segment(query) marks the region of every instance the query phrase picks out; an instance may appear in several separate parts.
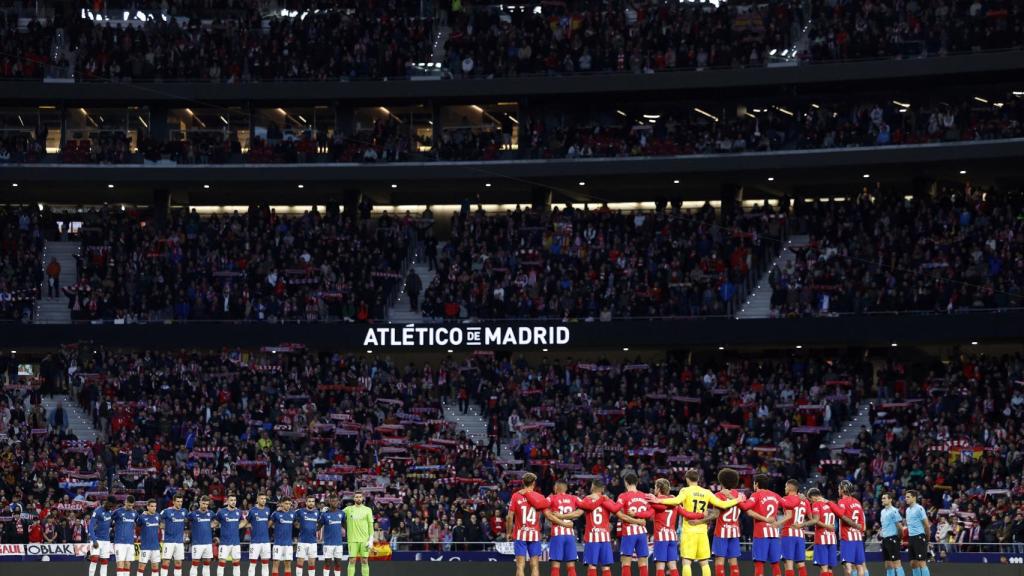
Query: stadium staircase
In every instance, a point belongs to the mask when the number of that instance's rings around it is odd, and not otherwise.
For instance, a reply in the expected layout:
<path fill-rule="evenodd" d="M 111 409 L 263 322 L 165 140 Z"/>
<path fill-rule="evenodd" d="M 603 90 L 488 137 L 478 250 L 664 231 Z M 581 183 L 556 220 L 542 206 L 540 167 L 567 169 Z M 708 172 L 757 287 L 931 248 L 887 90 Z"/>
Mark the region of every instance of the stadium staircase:
<path fill-rule="evenodd" d="M 444 405 L 444 419 L 454 423 L 457 430 L 464 432 L 477 445 L 486 447 L 489 442 L 487 431 L 487 423 L 481 414 L 478 406 L 471 403 L 468 410 L 467 414 L 462 414 L 457 403 L 446 403 Z M 508 445 L 503 442 L 499 456 L 502 460 L 511 460 L 513 455 Z"/>
<path fill-rule="evenodd" d="M 68 301 L 63 292 L 63 288 L 75 284 L 77 280 L 77 256 L 82 248 L 79 242 L 65 242 L 47 241 L 43 251 L 43 262 L 44 276 L 41 288 L 40 298 L 37 302 L 34 323 L 39 324 L 71 324 L 71 312 L 68 306 Z M 47 276 L 44 272 L 52 257 L 56 257 L 61 267 L 60 282 L 61 292 L 56 299 L 48 297 Z"/>
<path fill-rule="evenodd" d="M 46 412 L 48 419 L 52 410 L 55 409 L 58 403 L 62 402 L 68 419 L 68 428 L 79 440 L 86 441 L 96 441 L 100 439 L 101 435 L 92 425 L 91 419 L 81 406 L 71 396 L 58 395 L 54 396 L 42 396 L 42 405 Z"/>
<path fill-rule="evenodd" d="M 789 249 L 806 246 L 809 241 L 808 235 L 793 235 L 772 265 L 765 273 L 751 292 L 745 302 L 740 308 L 736 315 L 737 319 L 769 318 L 771 314 L 771 301 L 773 293 L 770 281 L 771 274 L 778 267 L 785 267 L 795 261 L 795 254 Z"/>
<path fill-rule="evenodd" d="M 421 311 L 411 311 L 409 306 L 408 297 L 405 293 L 405 279 L 403 276 L 397 300 L 388 310 L 388 321 L 394 323 L 408 324 L 417 323 L 422 323 L 426 321 Z M 417 252 L 412 261 L 410 268 L 416 271 L 421 280 L 422 290 L 420 294 L 421 303 L 425 291 L 431 284 L 436 275 L 435 271 L 429 269 L 427 261 L 421 253 Z M 443 242 L 438 245 L 438 254 L 443 249 Z"/>
<path fill-rule="evenodd" d="M 831 459 L 835 461 L 844 460 L 842 450 L 855 441 L 862 428 L 870 429 L 870 401 L 865 400 L 860 402 L 855 409 L 853 417 L 843 424 L 841 429 L 833 433 L 825 441 Z M 809 486 L 821 485 L 824 479 L 819 468 L 814 471 L 809 480 Z"/>

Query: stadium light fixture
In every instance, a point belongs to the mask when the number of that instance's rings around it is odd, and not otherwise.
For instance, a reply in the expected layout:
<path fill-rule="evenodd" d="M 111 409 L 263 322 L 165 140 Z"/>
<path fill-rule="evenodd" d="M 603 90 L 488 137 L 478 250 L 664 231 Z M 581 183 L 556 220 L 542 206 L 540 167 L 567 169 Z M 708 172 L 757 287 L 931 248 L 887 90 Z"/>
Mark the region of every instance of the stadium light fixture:
<path fill-rule="evenodd" d="M 975 96 L 974 99 L 979 102 L 987 104 L 989 103 L 989 100 L 985 99 L 981 97 Z"/>
<path fill-rule="evenodd" d="M 299 189 L 303 189 L 304 187 L 304 185 L 302 184 L 298 184 L 297 187 Z"/>
<path fill-rule="evenodd" d="M 395 183 L 392 183 L 391 186 L 392 189 L 395 189 L 399 186 Z"/>
<path fill-rule="evenodd" d="M 870 178 L 870 174 L 868 173 L 866 173 L 861 176 L 865 179 L 866 179 Z"/>
<path fill-rule="evenodd" d="M 17 183 L 13 183 L 12 182 L 11 187 L 17 188 L 20 185 Z"/>
<path fill-rule="evenodd" d="M 770 182 L 774 182 L 774 177 L 768 177 L 768 181 Z"/>
<path fill-rule="evenodd" d="M 798 349 L 802 349 L 802 345 L 796 345 L 795 348 Z"/>
<path fill-rule="evenodd" d="M 452 352 L 453 354 L 453 349 L 447 349 L 447 353 L 451 354 Z"/>
<path fill-rule="evenodd" d="M 542 352 L 548 352 L 548 348 L 542 348 Z"/>
<path fill-rule="evenodd" d="M 115 187 L 115 185 L 111 183 L 107 185 L 108 189 L 114 189 Z"/>
<path fill-rule="evenodd" d="M 960 170 L 959 173 L 961 175 L 966 175 L 967 173 L 967 171 L 965 170 Z"/>
<path fill-rule="evenodd" d="M 210 185 L 208 184 L 204 184 L 203 187 L 205 189 L 210 189 Z"/>
<path fill-rule="evenodd" d="M 623 347 L 622 349 L 623 351 L 627 351 L 628 353 L 629 349 L 628 347 Z"/>
<path fill-rule="evenodd" d="M 620 110 L 616 110 L 616 113 L 620 115 L 621 116 L 626 117 L 627 115 L 624 111 Z"/>
<path fill-rule="evenodd" d="M 373 351 L 369 349 L 367 350 L 366 351 L 367 354 L 372 354 L 373 352 Z"/>
<path fill-rule="evenodd" d="M 680 182 L 680 180 L 678 179 L 676 179 L 674 180 L 673 181 L 674 184 L 679 184 Z"/>
<path fill-rule="evenodd" d="M 894 347 L 898 347 L 898 343 L 894 342 L 892 344 L 891 342 L 891 347 L 896 348 Z"/>
<path fill-rule="evenodd" d="M 718 346 L 718 350 L 722 351 L 726 349 L 725 348 L 724 346 Z"/>
<path fill-rule="evenodd" d="M 579 180 L 578 185 L 581 186 L 581 187 L 586 185 L 586 182 L 584 181 L 580 181 Z"/>
<path fill-rule="evenodd" d="M 972 341 L 971 344 L 975 346 L 979 344 L 979 342 L 977 341 Z"/>
<path fill-rule="evenodd" d="M 491 188 L 492 184 L 488 182 L 489 183 L 485 183 L 485 187 L 489 188 L 490 186 Z"/>

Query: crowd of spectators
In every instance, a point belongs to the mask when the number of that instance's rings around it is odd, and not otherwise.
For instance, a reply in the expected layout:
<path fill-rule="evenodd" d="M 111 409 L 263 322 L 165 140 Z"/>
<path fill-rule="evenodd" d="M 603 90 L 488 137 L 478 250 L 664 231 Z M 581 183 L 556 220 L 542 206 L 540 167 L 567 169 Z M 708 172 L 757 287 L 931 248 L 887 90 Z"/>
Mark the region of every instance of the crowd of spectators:
<path fill-rule="evenodd" d="M 771 271 L 773 313 L 780 316 L 909 311 L 950 313 L 973 309 L 1004 309 L 1021 307 L 1024 294 L 1024 218 L 1024 197 L 1020 192 L 985 189 L 969 184 L 940 186 L 933 194 L 917 194 L 909 198 L 895 193 L 865 189 L 861 194 L 840 202 L 818 201 L 795 203 L 794 216 L 809 226 L 809 245 L 789 248 L 795 253 L 795 259 Z"/>
<path fill-rule="evenodd" d="M 803 2 L 681 2 L 572 0 L 528 10 L 515 6 L 472 5 L 444 6 L 441 23 L 450 28 L 441 64 L 446 75 L 458 78 L 601 72 L 651 73 L 674 69 L 763 66 L 777 58 L 813 61 L 927 56 L 1021 47 L 1024 36 L 1024 9 L 1013 0 L 970 0 L 906 2 L 887 0 L 867 4 L 814 0 L 807 15 Z M 139 10 L 155 15 L 145 22 L 99 22 L 81 15 L 97 7 L 91 0 L 45 24 L 35 21 L 19 32 L 16 12 L 2 13 L 0 77 L 41 78 L 46 72 L 86 79 L 138 80 L 169 79 L 239 82 L 291 79 L 318 80 L 404 77 L 415 72 L 412 65 L 433 60 L 434 6 L 408 0 L 284 3 L 289 16 L 265 12 L 262 3 L 244 0 L 227 3 L 193 2 L 130 2 L 132 15 Z M 123 14 L 114 3 L 100 8 L 100 13 Z"/>
<path fill-rule="evenodd" d="M 545 5 L 541 11 L 503 11 L 493 7 L 454 13 L 449 20 L 452 31 L 446 46 L 446 68 L 453 77 L 501 77 L 534 74 L 558 75 L 595 72 L 617 72 L 650 73 L 664 70 L 692 68 L 762 66 L 768 62 L 770 49 L 790 49 L 799 37 L 802 18 L 800 2 L 789 1 L 758 4 L 749 2 L 707 3 L 678 3 L 575 0 L 569 2 Z"/>
<path fill-rule="evenodd" d="M 184 320 L 206 319 L 267 321 L 344 319 L 352 322 L 384 318 L 417 232 L 408 219 L 386 215 L 371 219 L 367 209 L 355 214 L 307 212 L 300 216 L 283 216 L 265 207 L 253 207 L 246 212 L 201 217 L 195 212 L 173 211 L 164 222 L 147 213 L 106 207 L 81 214 L 83 251 L 77 284 L 64 288 L 74 318 L 124 322 L 173 319 Z"/>
<path fill-rule="evenodd" d="M 1010 356 L 958 353 L 943 361 L 912 363 L 894 357 L 878 370 L 869 427 L 862 429 L 858 437 L 838 454 L 824 470 L 832 482 L 845 478 L 855 483 L 861 492 L 867 518 L 877 521 L 881 492 L 892 491 L 898 496 L 908 489 L 919 490 L 932 523 L 937 555 L 941 558 L 953 551 L 1011 551 L 972 543 L 1024 544 L 1024 427 L 1024 359 L 1018 354 Z M 877 542 L 877 523 L 872 539 Z"/>
<path fill-rule="evenodd" d="M 451 238 L 439 255 L 436 276 L 424 292 L 423 307 L 424 315 L 451 320 L 463 318 L 576 318 L 609 320 L 614 317 L 722 315 L 731 313 L 748 282 L 778 245 L 764 241 L 764 235 L 775 237 L 785 234 L 785 218 L 767 206 L 736 214 L 717 213 L 708 205 L 693 213 L 681 211 L 678 206 L 651 212 L 624 213 L 603 208 L 541 211 L 521 208 L 491 217 L 480 210 L 471 213 L 467 206 L 453 217 Z"/>
<path fill-rule="evenodd" d="M 388 358 L 310 351 L 287 344 L 258 352 L 181 350 L 175 352 L 111 350 L 84 345 L 70 346 L 42 360 L 41 376 L 17 380 L 3 367 L 12 384 L 4 387 L 0 411 L 0 455 L 8 464 L 0 481 L 3 510 L 0 542 L 26 541 L 36 523 L 57 525 L 57 541 L 83 541 L 82 520 L 106 493 L 158 499 L 163 506 L 174 493 L 184 493 L 188 504 L 207 493 L 217 506 L 228 492 L 236 491 L 245 510 L 259 490 L 269 490 L 272 500 L 360 488 L 369 494 L 384 540 L 431 542 L 433 547 L 503 539 L 506 503 L 523 469 L 537 471 L 546 490 L 554 477 L 566 477 L 576 489 L 595 476 L 606 477 L 617 491 L 621 470 L 631 466 L 647 482 L 656 474 L 680 481 L 685 468 L 694 464 L 709 473 L 720 464 L 730 464 L 748 477 L 756 471 L 804 475 L 804 457 L 817 455 L 817 436 L 838 426 L 863 382 L 864 367 L 837 359 L 830 363 L 808 360 L 650 364 L 634 361 L 527 360 L 482 354 L 418 364 L 394 362 Z M 453 403 L 457 396 L 480 402 L 487 416 L 497 422 L 491 447 L 474 445 L 442 417 L 443 403 Z M 87 444 L 69 433 L 63 408 L 43 409 L 43 394 L 70 393 L 85 409 L 106 441 Z M 502 436 L 509 435 L 514 458 L 498 458 Z M 678 438 L 685 432 L 700 443 L 658 443 L 659 436 Z M 550 409 L 559 403 L 579 404 L 580 411 L 560 413 Z M 702 415 L 699 424 L 687 415 L 692 411 Z M 14 502 L 25 515 L 10 514 Z M 664 423 L 655 429 L 651 417 Z"/>
<path fill-rule="evenodd" d="M 1024 47 L 1024 7 L 1012 0 L 955 0 L 951 1 L 925 0 L 915 2 L 885 1 L 865 3 L 837 2 L 830 0 L 812 0 L 810 20 L 807 33 L 808 53 L 803 56 L 814 61 L 885 58 L 909 58 Z"/>
<path fill-rule="evenodd" d="M 34 313 L 35 301 L 39 298 L 43 277 L 42 253 L 50 220 L 49 215 L 32 209 L 14 206 L 0 206 L 0 322 L 11 320 L 25 322 L 30 321 Z"/>

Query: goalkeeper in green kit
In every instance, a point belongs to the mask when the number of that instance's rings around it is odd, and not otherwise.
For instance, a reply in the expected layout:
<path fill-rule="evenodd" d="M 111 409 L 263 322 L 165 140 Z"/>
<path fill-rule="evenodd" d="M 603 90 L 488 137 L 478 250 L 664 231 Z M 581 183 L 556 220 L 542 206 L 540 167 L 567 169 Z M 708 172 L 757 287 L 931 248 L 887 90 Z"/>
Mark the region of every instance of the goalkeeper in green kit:
<path fill-rule="evenodd" d="M 348 576 L 355 576 L 357 561 L 361 559 L 362 563 L 361 576 L 369 576 L 369 557 L 372 544 L 374 520 L 372 510 L 364 504 L 364 495 L 360 492 L 354 492 L 354 504 L 347 507 L 343 510 L 346 526 L 347 540 L 349 553 L 348 568 L 347 572 Z"/>

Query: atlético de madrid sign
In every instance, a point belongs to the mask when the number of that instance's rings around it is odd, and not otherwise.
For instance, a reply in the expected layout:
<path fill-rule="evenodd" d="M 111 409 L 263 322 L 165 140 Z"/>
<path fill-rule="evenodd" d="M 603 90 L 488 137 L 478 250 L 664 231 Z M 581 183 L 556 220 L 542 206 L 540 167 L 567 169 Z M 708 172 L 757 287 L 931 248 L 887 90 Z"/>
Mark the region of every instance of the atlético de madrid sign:
<path fill-rule="evenodd" d="M 367 348 L 380 347 L 487 347 L 562 346 L 570 344 L 570 328 L 563 325 L 527 326 L 483 326 L 438 324 L 440 325 L 416 325 L 369 327 L 364 335 L 363 344 Z"/>

